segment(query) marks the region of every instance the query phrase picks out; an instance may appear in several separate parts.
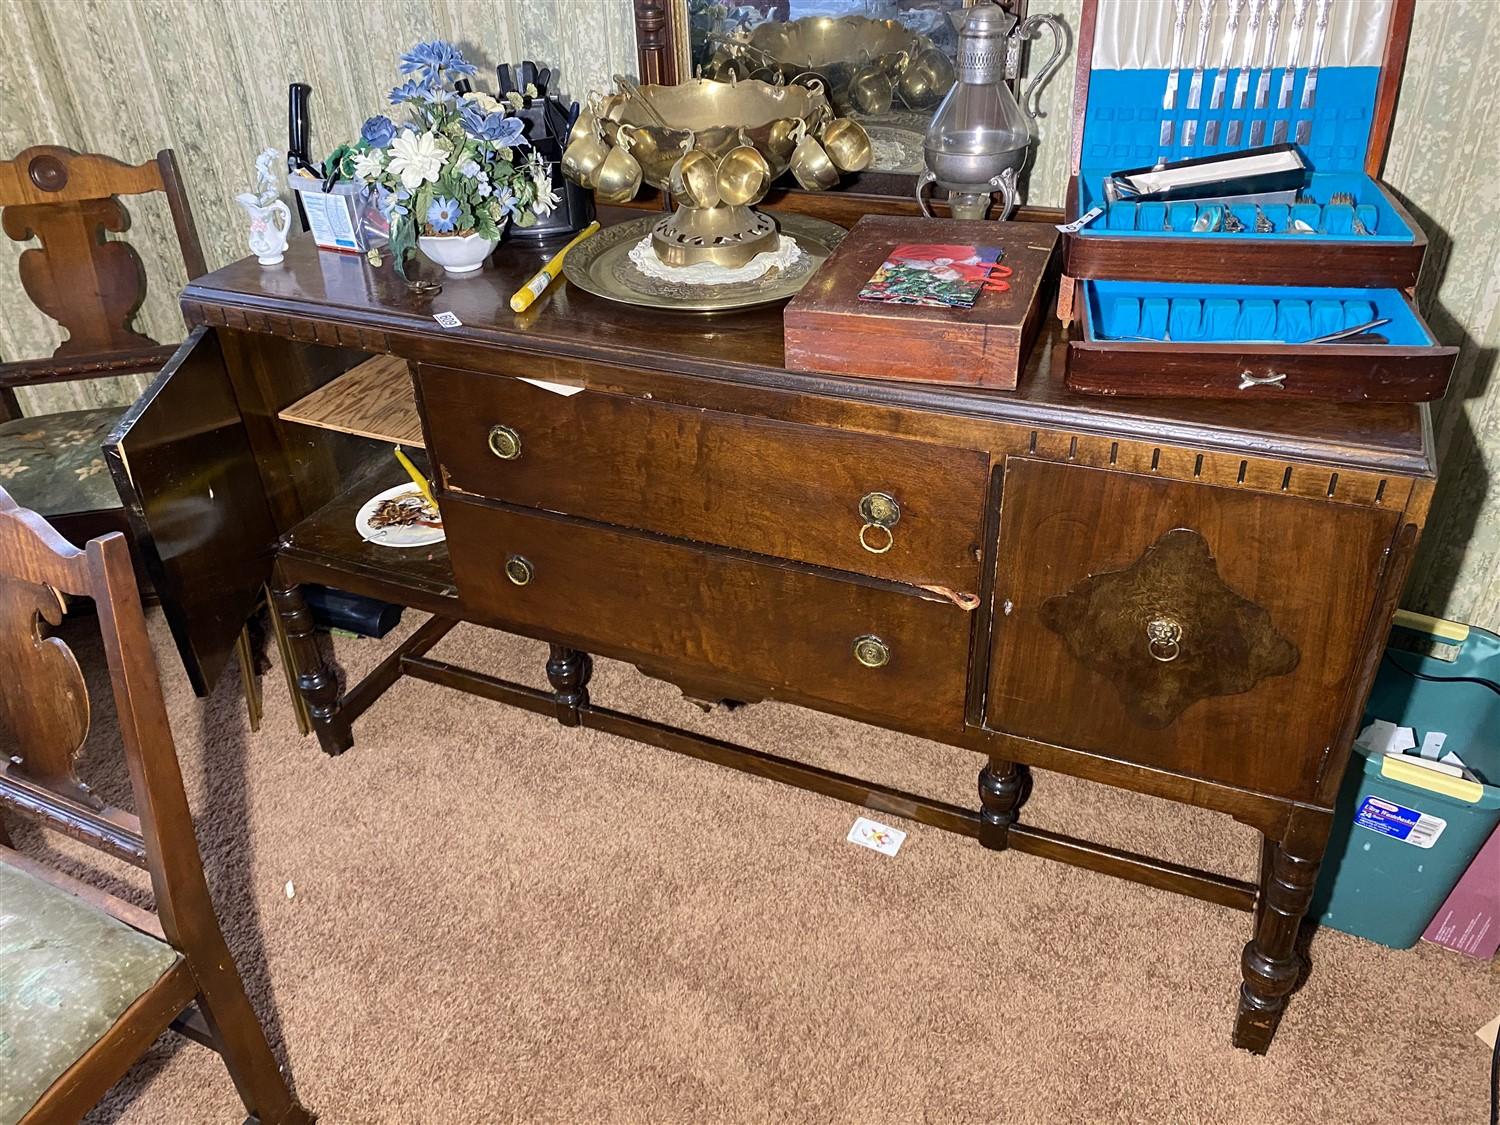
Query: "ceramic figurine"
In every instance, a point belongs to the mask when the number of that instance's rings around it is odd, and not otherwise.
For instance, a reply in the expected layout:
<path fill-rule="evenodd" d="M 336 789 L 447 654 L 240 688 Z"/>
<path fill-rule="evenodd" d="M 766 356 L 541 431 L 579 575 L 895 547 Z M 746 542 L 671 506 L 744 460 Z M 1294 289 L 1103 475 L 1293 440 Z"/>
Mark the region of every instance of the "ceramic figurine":
<path fill-rule="evenodd" d="M 236 200 L 250 216 L 248 239 L 249 247 L 263 267 L 282 263 L 290 225 L 290 210 L 279 197 L 276 176 L 272 170 L 279 153 L 274 149 L 267 148 L 257 157 L 255 186 L 253 191 L 237 195 Z"/>

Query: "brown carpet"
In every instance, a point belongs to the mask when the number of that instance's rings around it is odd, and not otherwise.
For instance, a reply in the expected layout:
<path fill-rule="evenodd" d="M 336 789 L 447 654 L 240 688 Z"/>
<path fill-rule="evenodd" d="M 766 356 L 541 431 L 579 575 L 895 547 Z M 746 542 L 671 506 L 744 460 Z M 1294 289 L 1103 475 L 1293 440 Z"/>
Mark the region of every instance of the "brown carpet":
<path fill-rule="evenodd" d="M 411 681 L 397 686 L 356 728 L 355 750 L 335 761 L 296 734 L 279 676 L 268 677 L 265 728 L 250 735 L 232 675 L 208 702 L 193 699 L 160 620 L 152 624 L 218 911 L 277 1049 L 289 1063 L 303 1101 L 328 1125 L 345 1123 L 907 1121 L 1044 1122 L 1481 1122 L 1489 1057 L 1472 1032 L 1500 1008 L 1492 968 L 1428 946 L 1400 954 L 1330 931 L 1312 940 L 1313 970 L 1265 1059 L 1231 1049 L 1229 1032 L 1249 916 L 1015 853 L 1000 855 L 918 824 L 892 859 L 844 842 L 857 810 L 838 802 Z M 793 708 L 769 704 L 701 717 L 669 687 L 600 661 L 593 691 L 599 700 L 971 805 L 978 757 Z M 1028 820 L 1247 875 L 1255 849 L 1251 832 L 1225 818 L 1039 773 Z M 238 1103 L 216 1055 L 168 1036 L 89 1120 L 124 1124 L 238 1122 Z M 539 684 L 544 646 L 465 626 L 440 644 L 434 655 Z M 379 659 L 384 642 L 339 641 L 338 659 L 355 675 Z"/>

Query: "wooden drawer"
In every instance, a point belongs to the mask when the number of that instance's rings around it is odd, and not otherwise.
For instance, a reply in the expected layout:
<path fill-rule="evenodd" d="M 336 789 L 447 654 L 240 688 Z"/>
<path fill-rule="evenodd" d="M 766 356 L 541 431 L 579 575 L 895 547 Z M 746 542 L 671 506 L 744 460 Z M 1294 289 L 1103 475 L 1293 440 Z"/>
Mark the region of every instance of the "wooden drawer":
<path fill-rule="evenodd" d="M 1345 716 L 1357 706 L 1357 668 L 1398 516 L 1395 512 L 1011 457 L 1006 465 L 995 599 L 996 610 L 985 725 L 1009 733 L 1292 799 L 1312 800 Z"/>
<path fill-rule="evenodd" d="M 593 391 L 563 397 L 513 378 L 425 366 L 418 370 L 430 441 L 447 488 L 526 506 L 916 585 L 938 585 L 965 592 L 978 592 L 978 555 L 988 474 L 987 452 L 736 415 Z M 899 516 L 890 528 L 874 527 L 863 532 L 871 550 L 862 545 L 862 501 L 878 493 L 895 500 Z M 509 429 L 496 441 L 508 460 L 491 450 L 491 430 L 498 425 Z"/>
<path fill-rule="evenodd" d="M 579 523 L 566 518 L 455 499 L 442 500 L 451 558 L 464 611 L 475 620 L 544 636 L 693 680 L 752 685 L 763 695 L 803 702 L 919 733 L 950 736 L 962 729 L 972 615 L 949 602 L 708 549 L 665 542 L 653 536 Z M 877 638 L 864 649 L 867 656 L 885 646 L 886 663 L 867 667 L 855 654 L 859 638 Z"/>

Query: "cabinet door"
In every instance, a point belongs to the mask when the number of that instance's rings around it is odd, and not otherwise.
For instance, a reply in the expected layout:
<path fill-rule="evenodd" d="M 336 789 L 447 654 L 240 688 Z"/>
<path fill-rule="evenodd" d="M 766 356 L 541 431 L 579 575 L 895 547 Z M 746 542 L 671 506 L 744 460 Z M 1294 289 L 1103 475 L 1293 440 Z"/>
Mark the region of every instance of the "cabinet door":
<path fill-rule="evenodd" d="M 212 329 L 199 326 L 188 337 L 136 403 L 122 417 L 106 441 L 104 454 L 195 692 L 205 696 L 223 670 L 246 619 L 254 611 L 273 564 L 276 533 L 252 449 L 229 378 L 219 340 Z"/>
<path fill-rule="evenodd" d="M 996 620 L 986 703 L 986 725 L 995 730 L 1276 795 L 1309 799 L 1347 709 L 1362 702 L 1352 697 L 1360 649 L 1397 521 L 1397 514 L 1347 505 L 1012 457 L 1004 482 L 995 606 Z"/>

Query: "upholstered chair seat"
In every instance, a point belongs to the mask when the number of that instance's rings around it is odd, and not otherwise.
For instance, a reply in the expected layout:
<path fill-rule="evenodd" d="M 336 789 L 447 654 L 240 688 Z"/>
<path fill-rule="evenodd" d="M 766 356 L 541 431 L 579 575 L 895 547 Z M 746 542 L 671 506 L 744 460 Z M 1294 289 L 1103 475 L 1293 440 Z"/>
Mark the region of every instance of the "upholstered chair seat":
<path fill-rule="evenodd" d="M 20 418 L 0 424 L 0 485 L 25 507 L 55 515 L 98 511 L 118 506 L 119 498 L 102 456 L 101 445 L 123 410 L 117 406 Z"/>
<path fill-rule="evenodd" d="M 29 1110 L 46 1089 L 105 1034 L 125 1010 L 163 976 L 180 958 L 170 946 L 121 922 L 54 885 L 0 862 L 0 1071 L 7 1077 L 0 1085 L 0 1125 L 11 1125 Z"/>

